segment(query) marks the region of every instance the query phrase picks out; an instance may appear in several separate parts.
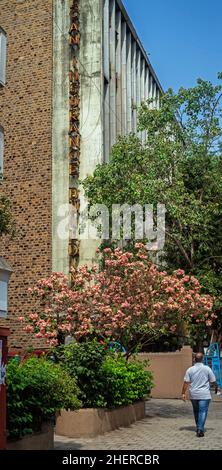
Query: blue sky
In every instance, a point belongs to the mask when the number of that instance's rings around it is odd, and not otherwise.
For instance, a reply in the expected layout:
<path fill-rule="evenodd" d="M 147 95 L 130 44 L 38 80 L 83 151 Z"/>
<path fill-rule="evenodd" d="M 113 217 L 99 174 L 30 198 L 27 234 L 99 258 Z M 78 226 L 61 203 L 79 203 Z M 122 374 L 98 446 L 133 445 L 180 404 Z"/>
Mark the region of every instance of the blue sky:
<path fill-rule="evenodd" d="M 164 89 L 171 87 L 176 90 L 181 86 L 188 87 L 195 85 L 196 78 L 200 77 L 211 81 L 216 82 L 217 72 L 222 70 L 222 0 L 122 0 L 134 25 L 153 66 Z"/>

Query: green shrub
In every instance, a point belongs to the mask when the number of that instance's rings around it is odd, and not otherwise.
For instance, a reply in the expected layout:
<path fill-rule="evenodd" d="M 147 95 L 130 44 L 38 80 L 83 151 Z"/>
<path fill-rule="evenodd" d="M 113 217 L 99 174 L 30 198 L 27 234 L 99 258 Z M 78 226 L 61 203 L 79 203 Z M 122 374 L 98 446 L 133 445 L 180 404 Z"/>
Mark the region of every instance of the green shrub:
<path fill-rule="evenodd" d="M 7 429 L 10 438 L 18 438 L 35 431 L 39 431 L 43 422 L 51 419 L 57 411 L 63 408 L 73 410 L 79 408 L 81 403 L 77 397 L 79 393 L 78 387 L 75 382 L 61 366 L 52 363 L 44 358 L 40 358 L 32 357 L 20 363 L 15 359 L 10 360 L 7 366 Z"/>
<path fill-rule="evenodd" d="M 102 372 L 106 385 L 105 400 L 106 398 L 107 407 L 114 407 L 132 404 L 135 402 L 146 398 L 150 392 L 153 385 L 151 372 L 144 370 L 144 363 L 135 361 L 133 362 L 127 362 L 124 357 L 118 356 L 112 357 L 107 357 L 102 367 Z"/>
<path fill-rule="evenodd" d="M 80 397 L 84 408 L 102 407 L 107 406 L 104 397 L 104 390 L 105 384 L 101 368 L 108 352 L 104 345 L 95 340 L 82 343 L 77 343 L 75 342 L 71 343 L 67 346 L 62 346 L 56 350 L 56 356 L 70 375 L 71 377 L 76 378 L 78 386 L 80 390 Z"/>
<path fill-rule="evenodd" d="M 127 362 L 126 358 L 122 354 L 111 351 L 95 340 L 82 343 L 76 343 L 74 342 L 67 346 L 60 347 L 56 354 L 63 366 L 73 378 L 76 378 L 77 384 L 81 391 L 80 397 L 85 408 L 102 407 L 114 408 L 118 406 L 131 404 L 146 397 L 150 392 L 152 385 L 152 374 L 144 370 L 144 363 L 132 362 Z"/>

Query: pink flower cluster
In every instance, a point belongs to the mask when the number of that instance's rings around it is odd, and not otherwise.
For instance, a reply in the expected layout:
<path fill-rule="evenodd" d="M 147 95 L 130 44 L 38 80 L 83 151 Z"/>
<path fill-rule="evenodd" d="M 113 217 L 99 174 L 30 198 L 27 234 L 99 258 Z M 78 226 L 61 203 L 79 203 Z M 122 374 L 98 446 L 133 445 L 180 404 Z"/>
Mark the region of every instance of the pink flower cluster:
<path fill-rule="evenodd" d="M 32 292 L 36 299 L 36 311 L 30 313 L 26 319 L 26 331 L 39 338 L 46 338 L 47 342 L 52 345 L 56 344 L 58 333 L 72 334 L 79 338 L 95 331 L 104 336 L 120 337 L 127 328 L 144 326 L 147 331 L 155 335 L 159 332 L 169 331 L 173 332 L 177 331 L 177 326 L 184 322 L 188 325 L 197 322 L 210 326 L 215 315 L 212 311 L 213 305 L 213 298 L 207 295 L 201 295 L 201 286 L 196 278 L 185 275 L 184 271 L 179 269 L 169 276 L 166 272 L 159 272 L 154 264 L 150 262 L 145 247 L 139 243 L 136 247 L 136 254 L 122 251 L 118 248 L 113 251 L 107 247 L 104 251 L 104 268 L 100 273 L 95 265 L 90 269 L 86 266 L 80 267 L 72 275 L 72 286 L 69 285 L 68 278 L 60 273 L 54 273 L 47 279 L 40 280 Z"/>

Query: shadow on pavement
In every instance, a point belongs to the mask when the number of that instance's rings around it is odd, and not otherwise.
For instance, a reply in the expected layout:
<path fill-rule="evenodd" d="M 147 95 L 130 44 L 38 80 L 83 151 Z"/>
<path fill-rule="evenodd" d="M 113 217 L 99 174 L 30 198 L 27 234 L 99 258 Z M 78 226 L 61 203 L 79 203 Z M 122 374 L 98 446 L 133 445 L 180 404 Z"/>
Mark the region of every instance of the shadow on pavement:
<path fill-rule="evenodd" d="M 181 427 L 180 426 L 179 431 L 184 431 L 185 430 L 186 431 L 190 431 L 195 432 L 196 431 L 196 427 L 194 426 L 183 426 L 185 427 Z"/>
<path fill-rule="evenodd" d="M 196 427 L 190 426 L 183 426 L 185 427 L 180 427 L 179 430 L 181 431 L 185 431 L 183 430 L 187 431 L 191 431 L 194 432 L 196 431 Z M 209 431 L 213 431 L 214 429 L 215 428 L 211 428 L 207 427 L 209 428 L 205 429 L 205 432 Z"/>
<path fill-rule="evenodd" d="M 80 450 L 83 446 L 79 443 L 77 443 L 70 439 L 71 440 L 65 439 L 66 440 L 62 439 L 60 441 L 60 437 L 58 435 L 55 439 L 54 445 L 54 449 L 57 450 L 61 449 L 64 450 Z"/>
<path fill-rule="evenodd" d="M 169 401 L 164 402 L 164 400 L 160 400 L 159 404 L 157 400 L 153 401 L 151 400 L 146 403 L 146 417 L 153 418 L 159 417 L 164 418 L 176 418 L 184 416 L 190 417 L 193 415 L 191 403 L 187 402 L 185 403 L 179 400 L 172 401 L 172 403 L 169 403 Z"/>

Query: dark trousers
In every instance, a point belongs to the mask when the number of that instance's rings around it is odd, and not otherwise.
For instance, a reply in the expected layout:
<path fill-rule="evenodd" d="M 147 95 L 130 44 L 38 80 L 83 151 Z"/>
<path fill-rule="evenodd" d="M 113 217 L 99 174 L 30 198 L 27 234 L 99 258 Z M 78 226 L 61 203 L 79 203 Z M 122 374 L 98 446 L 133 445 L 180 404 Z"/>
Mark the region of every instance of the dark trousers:
<path fill-rule="evenodd" d="M 210 403 L 210 399 L 200 400 L 193 400 L 192 398 L 191 402 L 192 402 L 194 416 L 196 424 L 197 429 L 204 432 L 204 428 L 207 417 L 209 405 Z"/>

